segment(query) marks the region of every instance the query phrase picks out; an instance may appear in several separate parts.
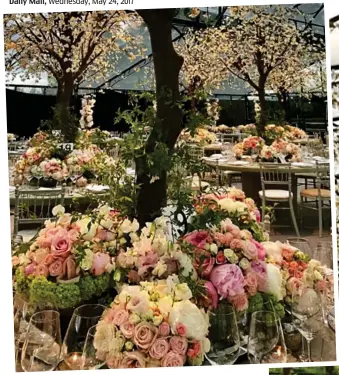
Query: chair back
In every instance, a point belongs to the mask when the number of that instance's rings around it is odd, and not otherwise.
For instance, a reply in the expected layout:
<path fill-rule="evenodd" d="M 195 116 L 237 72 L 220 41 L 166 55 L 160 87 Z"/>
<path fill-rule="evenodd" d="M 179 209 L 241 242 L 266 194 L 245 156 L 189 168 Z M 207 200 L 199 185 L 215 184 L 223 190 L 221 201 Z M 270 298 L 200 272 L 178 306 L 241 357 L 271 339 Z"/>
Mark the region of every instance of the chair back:
<path fill-rule="evenodd" d="M 282 164 L 274 163 L 260 163 L 260 173 L 261 183 L 264 196 L 265 194 L 266 187 L 271 186 L 279 186 L 279 187 L 283 186 L 287 188 L 290 194 L 290 198 L 292 195 L 292 186 L 291 167 L 291 163 L 280 163 Z"/>
<path fill-rule="evenodd" d="M 325 188 L 330 190 L 331 186 L 330 181 L 330 163 L 328 162 L 318 162 L 317 160 L 316 165 L 316 185 L 318 189 L 320 197 L 320 190 Z"/>
<path fill-rule="evenodd" d="M 65 187 L 50 190 L 36 189 L 23 189 L 16 185 L 15 194 L 14 226 L 14 236 L 18 233 L 20 224 L 41 224 L 49 219 L 53 219 L 52 210 L 55 206 L 64 204 L 65 191 Z"/>

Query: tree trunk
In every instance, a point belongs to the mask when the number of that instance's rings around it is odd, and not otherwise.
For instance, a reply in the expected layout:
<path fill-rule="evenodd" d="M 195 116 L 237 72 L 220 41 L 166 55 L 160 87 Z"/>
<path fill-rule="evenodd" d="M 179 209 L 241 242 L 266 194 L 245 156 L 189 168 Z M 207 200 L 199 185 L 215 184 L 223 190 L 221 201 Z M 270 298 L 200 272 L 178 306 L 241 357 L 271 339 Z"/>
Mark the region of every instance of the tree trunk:
<path fill-rule="evenodd" d="M 288 95 L 288 94 L 283 88 L 280 88 L 277 94 L 278 100 L 281 106 L 281 110 L 283 114 L 282 118 L 285 122 L 289 123 L 290 118 L 289 115 Z"/>
<path fill-rule="evenodd" d="M 257 129 L 258 135 L 262 137 L 263 136 L 265 131 L 265 127 L 267 123 L 268 111 L 268 107 L 265 95 L 265 91 L 264 86 L 259 88 L 258 93 L 260 109 L 260 113 L 257 120 Z"/>
<path fill-rule="evenodd" d="M 74 142 L 76 133 L 73 125 L 72 127 L 70 121 L 71 115 L 70 108 L 74 84 L 71 74 L 66 74 L 63 80 L 58 83 L 58 89 L 56 101 L 55 111 L 53 120 L 54 128 L 60 130 L 64 136 L 66 142 Z"/>
<path fill-rule="evenodd" d="M 167 171 L 163 169 L 159 171 L 158 179 L 152 183 L 148 165 L 147 159 L 154 151 L 157 143 L 162 143 L 166 145 L 168 149 L 169 155 L 171 155 L 179 135 L 182 129 L 182 110 L 175 104 L 180 100 L 179 85 L 179 74 L 183 60 L 174 50 L 172 39 L 172 20 L 175 13 L 175 9 L 159 9 L 157 10 L 138 10 L 139 15 L 143 18 L 148 28 L 150 36 L 153 56 L 156 85 L 156 92 L 157 112 L 155 125 L 146 143 L 144 157 L 136 159 L 136 166 L 137 182 L 140 186 L 137 198 L 137 216 L 141 225 L 161 215 L 161 209 L 166 206 L 167 196 Z"/>

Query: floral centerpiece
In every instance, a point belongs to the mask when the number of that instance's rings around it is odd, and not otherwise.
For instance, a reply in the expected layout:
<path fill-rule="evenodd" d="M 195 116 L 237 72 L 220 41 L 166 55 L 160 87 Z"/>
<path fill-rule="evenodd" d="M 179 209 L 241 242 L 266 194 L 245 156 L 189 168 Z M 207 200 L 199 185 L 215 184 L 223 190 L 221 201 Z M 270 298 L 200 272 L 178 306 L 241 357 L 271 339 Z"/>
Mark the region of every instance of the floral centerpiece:
<path fill-rule="evenodd" d="M 7 133 L 7 138 L 8 142 L 12 142 L 16 140 L 16 135 L 12 133 Z"/>
<path fill-rule="evenodd" d="M 245 133 L 253 136 L 257 135 L 257 131 L 256 126 L 255 124 L 247 124 L 245 125 L 240 125 L 236 127 L 236 130 L 242 133 Z"/>
<path fill-rule="evenodd" d="M 280 157 L 284 157 L 286 161 L 301 161 L 301 150 L 299 146 L 289 142 L 280 139 L 273 142 L 271 146 L 265 145 L 262 149 L 260 153 L 260 159 L 267 161 L 276 161 L 276 160 L 280 161 Z"/>
<path fill-rule="evenodd" d="M 284 315 L 283 307 L 276 296 L 269 280 L 269 275 L 265 259 L 266 255 L 264 247 L 257 241 L 253 237 L 249 231 L 235 226 L 229 218 L 207 230 L 195 231 L 186 235 L 181 241 L 183 250 L 192 256 L 194 266 L 201 278 L 205 280 L 205 285 L 208 293 L 208 297 L 204 304 L 215 309 L 225 302 L 231 304 L 238 313 L 245 311 L 252 312 L 261 308 L 265 299 L 271 299 L 275 301 L 277 313 Z"/>
<path fill-rule="evenodd" d="M 180 283 L 179 279 L 174 276 L 162 281 L 150 282 L 141 282 L 139 286 L 124 286 L 98 324 L 94 340 L 94 345 L 97 357 L 106 360 L 109 368 L 162 367 L 175 367 L 187 365 L 202 365 L 204 358 L 204 354 L 210 350 L 210 343 L 207 338 L 209 322 L 208 315 L 191 301 L 192 294 L 186 283 Z"/>
<path fill-rule="evenodd" d="M 290 125 L 286 125 L 285 127 L 286 131 L 285 130 L 284 138 L 291 141 L 302 139 L 306 139 L 308 136 L 306 132 L 301 129 Z"/>
<path fill-rule="evenodd" d="M 197 128 L 196 130 L 195 128 L 193 135 L 192 135 L 191 131 L 183 130 L 179 137 L 178 142 L 185 142 L 197 144 L 201 146 L 202 146 L 213 143 L 217 140 L 215 133 L 211 132 L 204 128 Z"/>
<path fill-rule="evenodd" d="M 240 142 L 233 147 L 233 152 L 235 155 L 235 157 L 240 158 L 244 155 L 251 155 L 252 152 L 260 152 L 266 142 L 261 137 L 255 136 L 250 136 L 246 138 L 241 142 Z"/>
<path fill-rule="evenodd" d="M 243 191 L 234 187 L 229 188 L 219 189 L 218 191 L 208 194 L 201 195 L 195 198 L 194 205 L 196 213 L 191 220 L 191 227 L 195 229 L 203 229 L 211 225 L 218 224 L 222 219 L 230 218 L 234 224 L 238 225 L 242 228 L 250 231 L 257 241 L 264 241 L 265 235 L 260 225 L 261 219 L 261 214 L 253 199 L 247 197 Z"/>
<path fill-rule="evenodd" d="M 67 214 L 62 206 L 58 206 L 53 209 L 53 214 L 57 216 L 54 221 L 48 220 L 32 241 L 21 245 L 12 258 L 12 263 L 14 274 L 14 284 L 16 292 L 24 296 L 28 301 L 38 304 L 49 304 L 57 308 L 68 308 L 76 306 L 81 302 L 89 300 L 93 297 L 98 297 L 108 290 L 112 281 L 111 272 L 115 270 L 114 259 L 111 254 L 115 252 L 116 246 L 114 240 L 116 236 L 116 228 L 121 220 L 116 212 L 105 205 L 95 210 L 89 215 L 75 215 Z"/>

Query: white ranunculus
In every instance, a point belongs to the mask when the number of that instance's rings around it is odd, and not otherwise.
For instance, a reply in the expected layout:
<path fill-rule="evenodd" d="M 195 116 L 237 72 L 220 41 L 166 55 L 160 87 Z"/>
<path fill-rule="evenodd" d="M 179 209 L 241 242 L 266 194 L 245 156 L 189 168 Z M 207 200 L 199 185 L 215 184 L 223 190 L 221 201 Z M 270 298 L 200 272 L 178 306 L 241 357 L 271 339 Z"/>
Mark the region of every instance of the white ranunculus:
<path fill-rule="evenodd" d="M 202 312 L 197 306 L 188 300 L 175 303 L 170 313 L 169 318 L 169 322 L 173 334 L 176 334 L 176 327 L 178 323 L 182 324 L 186 327 L 187 335 L 188 340 L 196 340 L 200 341 L 204 339 L 208 334 L 208 322 L 206 318 Z"/>
<path fill-rule="evenodd" d="M 91 241 L 96 234 L 98 228 L 98 224 L 96 223 L 91 223 L 91 218 L 89 217 L 85 217 L 76 223 L 78 225 L 80 229 L 80 233 L 85 241 Z"/>
<path fill-rule="evenodd" d="M 267 255 L 268 256 L 276 263 L 281 263 L 282 261 L 282 257 L 281 250 L 280 246 L 276 243 L 268 241 L 267 242 L 263 242 L 261 243 L 265 250 Z"/>
<path fill-rule="evenodd" d="M 52 209 L 52 213 L 54 217 L 55 216 L 61 215 L 65 213 L 65 208 L 61 205 L 60 204 L 56 206 Z"/>
<path fill-rule="evenodd" d="M 266 293 L 273 294 L 279 301 L 283 299 L 283 278 L 279 267 L 273 264 L 267 264 L 266 268 L 267 272 L 267 281 L 265 291 Z"/>

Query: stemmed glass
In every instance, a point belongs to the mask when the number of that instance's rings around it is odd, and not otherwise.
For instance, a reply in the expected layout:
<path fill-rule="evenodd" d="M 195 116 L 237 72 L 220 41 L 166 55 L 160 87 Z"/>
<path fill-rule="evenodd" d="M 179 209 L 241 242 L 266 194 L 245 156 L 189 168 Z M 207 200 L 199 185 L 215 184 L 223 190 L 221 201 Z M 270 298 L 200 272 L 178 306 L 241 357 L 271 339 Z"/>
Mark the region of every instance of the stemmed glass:
<path fill-rule="evenodd" d="M 252 150 L 251 148 L 251 153 L 252 163 L 254 164 L 257 160 L 258 159 L 259 153 L 257 148 L 253 148 Z"/>
<path fill-rule="evenodd" d="M 70 322 L 64 339 L 62 352 L 63 354 L 63 358 L 67 366 L 72 370 L 80 370 L 82 365 L 82 355 L 88 331 L 92 327 L 98 323 L 101 318 L 103 313 L 105 310 L 105 306 L 97 304 L 89 304 L 87 305 L 83 305 L 75 309 Z"/>
<path fill-rule="evenodd" d="M 316 334 L 321 328 L 321 316 L 319 319 L 319 312 L 322 316 L 321 305 L 321 301 L 319 296 L 317 292 L 306 283 L 297 288 L 292 295 L 292 312 L 293 324 L 295 327 L 306 340 L 307 344 L 307 348 L 308 362 L 311 362 L 311 342 L 314 338 Z"/>
<path fill-rule="evenodd" d="M 211 315 L 210 320 L 211 327 L 210 325 L 209 335 L 211 343 L 211 349 L 206 356 L 207 361 L 212 365 L 231 365 L 236 361 L 240 354 L 241 347 L 240 346 L 240 338 L 237 319 L 234 309 L 231 306 L 228 310 L 221 312 L 217 311 Z"/>
<path fill-rule="evenodd" d="M 248 343 L 248 355 L 250 362 L 255 364 L 262 363 L 264 356 L 271 352 L 277 345 L 279 341 L 279 333 L 278 322 L 275 313 L 272 311 L 258 311 L 252 314 L 250 325 L 250 329 Z"/>
<path fill-rule="evenodd" d="M 303 238 L 288 238 L 287 241 L 287 243 L 291 246 L 296 248 L 308 255 L 311 256 L 312 256 L 312 252 L 307 239 Z"/>
<path fill-rule="evenodd" d="M 333 259 L 332 246 L 332 242 L 330 241 L 322 241 L 320 242 L 319 242 L 312 255 L 313 258 L 317 260 L 323 265 L 327 267 L 332 269 L 333 267 Z"/>
<path fill-rule="evenodd" d="M 105 365 L 106 363 L 106 359 L 102 357 L 100 357 L 99 353 L 97 353 L 95 346 L 95 337 L 97 326 L 96 324 L 95 326 L 91 327 L 88 331 L 82 355 L 82 359 L 81 368 L 83 370 L 92 370 L 99 369 Z"/>
<path fill-rule="evenodd" d="M 61 343 L 60 322 L 59 313 L 52 310 L 46 310 L 36 313 L 31 317 L 23 347 L 21 357 L 21 367 L 25 372 L 48 371 L 53 371 L 57 366 L 60 360 Z"/>

